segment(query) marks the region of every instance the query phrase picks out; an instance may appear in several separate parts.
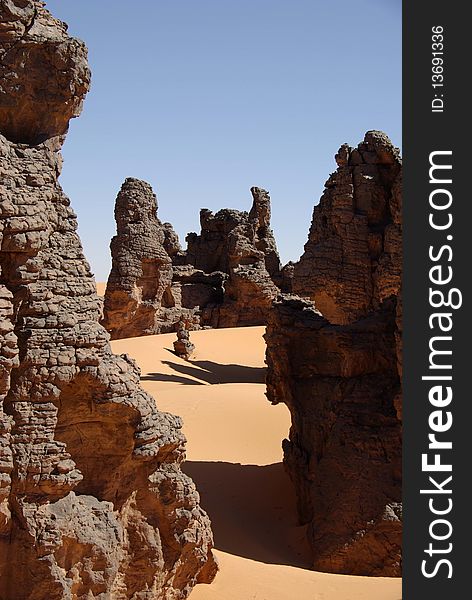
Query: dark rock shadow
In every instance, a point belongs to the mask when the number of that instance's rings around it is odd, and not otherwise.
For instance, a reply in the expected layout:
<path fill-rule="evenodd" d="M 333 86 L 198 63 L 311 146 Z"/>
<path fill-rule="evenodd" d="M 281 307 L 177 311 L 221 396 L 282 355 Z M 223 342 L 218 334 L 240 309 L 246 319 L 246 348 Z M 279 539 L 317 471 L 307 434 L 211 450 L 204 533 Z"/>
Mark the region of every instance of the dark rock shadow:
<path fill-rule="evenodd" d="M 309 553 L 306 541 L 305 528 L 298 526 L 294 493 L 292 485 L 281 463 L 264 466 L 246 465 L 218 462 L 196 462 L 190 461 L 183 464 L 183 469 L 195 482 L 201 497 L 201 505 L 208 513 L 211 519 L 216 548 L 231 554 L 266 563 L 281 564 L 304 568 L 310 568 Z"/>
<path fill-rule="evenodd" d="M 157 381 L 171 383 L 178 383 L 188 385 L 204 385 L 204 382 L 194 380 L 189 378 L 176 375 L 165 374 L 155 372 L 157 373 L 149 373 L 140 377 L 143 382 L 147 380 L 152 381 Z"/>
<path fill-rule="evenodd" d="M 180 383 L 191 384 L 198 383 L 193 380 L 183 376 L 190 376 L 203 382 L 211 384 L 238 383 L 265 383 L 265 379 L 266 367 L 255 367 L 233 364 L 220 364 L 212 361 L 204 360 L 196 360 L 194 361 L 189 361 L 185 364 L 177 363 L 170 361 L 162 361 L 162 363 L 168 366 L 182 376 L 171 376 L 158 373 L 150 373 L 142 377 L 143 380 L 168 381 L 172 381 Z M 169 379 L 169 377 L 175 377 L 175 379 Z"/>

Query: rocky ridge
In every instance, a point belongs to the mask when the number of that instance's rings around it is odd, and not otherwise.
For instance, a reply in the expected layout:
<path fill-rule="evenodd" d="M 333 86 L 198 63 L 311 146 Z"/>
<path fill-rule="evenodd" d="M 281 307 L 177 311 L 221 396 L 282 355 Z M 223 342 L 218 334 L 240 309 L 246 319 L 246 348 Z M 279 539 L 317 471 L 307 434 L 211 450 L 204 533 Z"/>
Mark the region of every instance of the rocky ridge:
<path fill-rule="evenodd" d="M 253 202 L 250 213 L 229 209 L 223 209 L 214 214 L 207 209 L 202 209 L 200 213 L 201 234 L 189 233 L 186 239 L 188 247 L 184 259 L 196 268 L 208 273 L 216 271 L 225 273 L 227 277 L 223 302 L 210 324 L 215 327 L 229 327 L 258 325 L 265 324 L 273 301 L 280 291 L 274 281 L 278 280 L 281 267 L 274 236 L 270 226 L 271 211 L 269 194 L 261 188 L 253 187 L 251 191 Z"/>
<path fill-rule="evenodd" d="M 111 352 L 108 335 L 100 323 L 100 301 L 77 234 L 76 217 L 58 182 L 62 160 L 59 152 L 70 118 L 78 115 L 90 81 L 85 44 L 68 36 L 66 26 L 48 13 L 43 2 L 32 0 L 0 0 L 0 134 L 0 596 L 6 600 L 117 598 L 159 598 L 168 600 L 187 597 L 196 582 L 210 582 L 216 573 L 209 519 L 199 505 L 199 496 L 192 481 L 179 469 L 186 452 L 179 417 L 157 411 L 155 400 L 140 388 L 138 366 L 126 355 L 116 356 Z"/>
<path fill-rule="evenodd" d="M 191 233 L 187 235 L 187 249 L 183 252 L 177 235 L 169 223 L 161 223 L 158 218 L 156 196 L 147 182 L 129 178 L 125 182 L 117 198 L 115 209 L 118 233 L 111 241 L 112 267 L 105 294 L 103 323 L 113 339 L 174 331 L 181 317 L 191 322 L 193 327 L 227 327 L 265 324 L 273 300 L 278 296 L 282 273 L 274 236 L 270 227 L 270 199 L 267 191 L 252 187 L 253 204 L 249 213 L 226 208 L 214 214 L 206 208 L 200 211 L 201 234 Z"/>
<path fill-rule="evenodd" d="M 170 224 L 163 225 L 157 215 L 157 198 L 149 184 L 138 179 L 126 178 L 116 199 L 115 210 L 115 217 L 117 225 L 117 233 L 112 239 L 110 246 L 112 257 L 112 267 L 105 292 L 103 325 L 110 333 L 113 339 L 172 331 L 182 315 L 191 320 L 194 314 L 183 307 L 175 286 L 173 287 L 173 272 L 172 257 L 181 252 L 178 239 Z"/>
<path fill-rule="evenodd" d="M 298 296 L 281 296 L 269 314 L 267 333 L 267 396 L 272 403 L 284 402 L 291 412 L 292 422 L 289 439 L 284 441 L 284 463 L 296 489 L 300 522 L 306 524 L 315 569 L 350 574 L 396 576 L 401 574 L 401 158 L 385 134 L 371 130 L 356 149 L 343 144 L 336 156 L 338 169 L 328 180 L 320 203 L 315 207 L 308 241 L 300 261 L 293 266 L 292 289 Z"/>

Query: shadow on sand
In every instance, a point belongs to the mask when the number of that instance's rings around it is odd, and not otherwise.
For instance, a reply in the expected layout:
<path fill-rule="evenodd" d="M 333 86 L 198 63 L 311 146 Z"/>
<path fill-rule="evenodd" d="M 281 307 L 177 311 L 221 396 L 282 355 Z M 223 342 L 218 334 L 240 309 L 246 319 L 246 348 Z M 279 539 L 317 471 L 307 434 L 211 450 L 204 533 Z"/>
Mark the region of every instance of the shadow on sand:
<path fill-rule="evenodd" d="M 157 381 L 169 383 L 177 383 L 185 385 L 204 385 L 204 383 L 190 378 L 176 375 L 165 374 L 161 373 L 149 373 L 140 377 L 142 381 Z"/>
<path fill-rule="evenodd" d="M 304 568 L 310 568 L 304 528 L 297 526 L 295 499 L 292 486 L 281 463 L 264 466 L 246 465 L 218 462 L 196 462 L 190 461 L 183 464 L 183 470 L 195 481 L 201 497 L 201 504 L 211 518 L 216 548 L 225 552 L 265 563 L 282 564 Z"/>
<path fill-rule="evenodd" d="M 189 361 L 185 364 L 183 364 L 165 360 L 161 362 L 181 375 L 173 375 L 158 373 L 148 373 L 141 378 L 145 380 L 171 382 L 195 385 L 201 383 L 215 384 L 234 383 L 265 383 L 266 367 L 255 367 L 233 364 L 220 364 L 212 361 L 204 360 Z"/>

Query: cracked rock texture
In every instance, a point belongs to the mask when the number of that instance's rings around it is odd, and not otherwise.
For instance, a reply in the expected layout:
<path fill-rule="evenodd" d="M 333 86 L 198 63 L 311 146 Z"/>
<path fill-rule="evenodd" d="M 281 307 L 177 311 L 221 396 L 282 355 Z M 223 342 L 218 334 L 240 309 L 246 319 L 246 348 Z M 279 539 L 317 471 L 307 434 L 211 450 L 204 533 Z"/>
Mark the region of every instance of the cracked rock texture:
<path fill-rule="evenodd" d="M 266 323 L 268 311 L 279 292 L 277 285 L 281 276 L 281 267 L 274 236 L 270 226 L 271 211 L 269 194 L 261 188 L 253 187 L 251 191 L 254 202 L 249 213 L 230 209 L 223 209 L 214 214 L 206 208 L 200 211 L 201 234 L 189 233 L 187 239 L 186 261 L 206 273 L 223 272 L 227 277 L 223 302 L 209 324 L 215 327 L 227 327 L 261 325 Z"/>
<path fill-rule="evenodd" d="M 182 251 L 177 235 L 169 223 L 162 224 L 158 219 L 156 197 L 148 183 L 134 179 L 127 179 L 118 195 L 115 208 L 117 234 L 111 241 L 112 267 L 105 295 L 103 324 L 114 339 L 174 331 L 181 317 L 190 322 L 193 327 L 233 327 L 265 324 L 270 307 L 287 277 L 281 267 L 274 236 L 270 227 L 270 199 L 267 191 L 252 187 L 253 204 L 249 213 L 225 208 L 214 214 L 205 208 L 200 211 L 201 234 L 188 233 L 186 251 Z"/>
<path fill-rule="evenodd" d="M 336 157 L 338 169 L 329 179 L 319 205 L 315 206 L 312 224 L 304 255 L 293 267 L 292 289 L 307 299 L 286 295 L 278 299 L 270 313 L 266 336 L 267 348 L 267 396 L 272 403 L 284 402 L 291 411 L 292 422 L 289 439 L 283 442 L 285 465 L 296 489 L 300 522 L 307 525 L 308 538 L 313 552 L 313 569 L 362 575 L 399 576 L 401 570 L 401 158 L 385 134 L 372 130 L 355 150 L 344 144 Z"/>
<path fill-rule="evenodd" d="M 99 323 L 100 307 L 93 278 L 82 251 L 74 212 L 57 181 L 61 167 L 60 147 L 70 118 L 77 115 L 88 86 L 89 75 L 84 44 L 67 36 L 66 26 L 49 15 L 42 2 L 27 0 L 0 0 L 0 48 L 2 79 L 0 94 L 0 596 L 3 600 L 122 599 L 179 599 L 187 597 L 196 582 L 210 582 L 215 574 L 210 523 L 199 503 L 199 496 L 192 481 L 179 470 L 186 451 L 179 418 L 157 410 L 154 399 L 139 387 L 139 369 L 127 355 L 114 356 L 109 345 L 109 336 Z"/>
<path fill-rule="evenodd" d="M 176 325 L 182 315 L 190 319 L 194 318 L 193 312 L 182 306 L 181 297 L 177 297 L 177 290 L 173 288 L 173 273 L 172 256 L 181 253 L 178 239 L 170 224 L 162 224 L 157 216 L 157 199 L 150 185 L 138 179 L 128 178 L 124 182 L 116 200 L 115 209 L 115 217 L 117 225 L 117 233 L 111 241 L 112 267 L 107 284 L 104 301 L 104 317 L 102 323 L 114 339 L 174 331 Z"/>
<path fill-rule="evenodd" d="M 64 135 L 67 131 L 70 118 L 80 115 L 83 99 L 90 84 L 90 72 L 87 61 L 87 50 L 82 41 L 67 36 L 67 25 L 52 17 L 43 7 L 43 3 L 26 0 L 1 0 L 0 5 L 0 131 L 9 141 L 33 144 L 37 144 L 53 137 Z M 54 75 L 46 81 L 44 76 L 46 72 Z"/>
<path fill-rule="evenodd" d="M 157 215 L 157 199 L 150 185 L 138 179 L 127 178 L 116 199 L 115 212 L 117 231 L 111 242 L 112 266 L 105 293 L 102 323 L 113 339 L 177 331 L 178 322 L 183 319 L 194 329 L 214 321 L 224 297 L 225 274 L 219 272 L 208 274 L 187 263 L 185 255 L 181 248 L 178 237 L 170 223 L 161 223 Z"/>
<path fill-rule="evenodd" d="M 398 149 L 394 148 L 387 136 L 382 132 L 370 131 L 356 149 L 343 144 L 336 155 L 338 169 L 329 178 L 319 204 L 315 206 L 309 236 L 304 253 L 294 268 L 292 289 L 295 294 L 313 299 L 323 315 L 333 323 L 349 323 L 378 308 L 385 299 L 397 293 L 400 284 L 401 270 L 401 162 Z"/>

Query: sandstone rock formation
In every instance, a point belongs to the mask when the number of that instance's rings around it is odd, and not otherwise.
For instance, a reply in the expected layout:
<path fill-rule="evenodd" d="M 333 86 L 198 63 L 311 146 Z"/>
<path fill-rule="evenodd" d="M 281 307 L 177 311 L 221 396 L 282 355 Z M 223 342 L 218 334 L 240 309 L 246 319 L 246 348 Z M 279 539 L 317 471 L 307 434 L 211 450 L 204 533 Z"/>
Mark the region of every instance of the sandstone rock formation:
<path fill-rule="evenodd" d="M 355 149 L 343 144 L 335 157 L 339 168 L 328 180 L 320 202 L 314 209 L 312 223 L 304 253 L 294 268 L 293 291 L 297 295 L 314 299 L 321 313 L 333 323 L 349 323 L 378 308 L 385 299 L 397 293 L 400 284 L 401 270 L 401 165 L 398 150 L 394 148 L 386 135 L 381 132 L 373 131 L 367 133 L 363 142 Z"/>
<path fill-rule="evenodd" d="M 178 241 L 171 227 L 164 227 L 157 216 L 157 199 L 150 185 L 138 179 L 128 178 L 124 183 L 117 197 L 115 207 L 115 217 L 117 225 L 117 233 L 111 241 L 112 267 L 105 292 L 103 324 L 114 339 L 162 332 L 171 331 L 181 315 L 174 310 L 175 304 L 171 289 L 173 272 L 171 257 L 167 250 L 178 253 L 179 249 Z"/>
<path fill-rule="evenodd" d="M 191 357 L 195 349 L 194 344 L 190 340 L 190 336 L 188 322 L 187 324 L 183 318 L 177 323 L 177 340 L 173 342 L 174 350 L 176 355 L 187 360 Z"/>
<path fill-rule="evenodd" d="M 150 185 L 137 179 L 127 177 L 116 199 L 115 214 L 117 233 L 111 240 L 112 267 L 105 292 L 103 325 L 115 339 L 176 331 L 179 320 L 183 317 L 194 329 L 215 319 L 215 309 L 223 302 L 225 275 L 219 272 L 207 274 L 187 263 L 186 254 L 182 251 L 177 234 L 170 223 L 161 223 L 157 215 L 157 199 Z"/>
<path fill-rule="evenodd" d="M 5 600 L 29 600 L 158 598 L 167 600 L 187 597 L 196 581 L 210 582 L 215 573 L 210 525 L 192 481 L 179 470 L 185 450 L 180 418 L 158 411 L 154 400 L 139 387 L 139 369 L 127 355 L 115 356 L 111 352 L 106 331 L 99 325 L 100 309 L 92 277 L 78 238 L 76 218 L 57 180 L 61 169 L 60 145 L 70 117 L 77 115 L 89 84 L 85 45 L 66 36 L 66 26 L 53 18 L 38 0 L 0 0 L 1 84 L 0 95 L 0 597 Z"/>
<path fill-rule="evenodd" d="M 320 570 L 365 575 L 399 575 L 401 570 L 401 192 L 401 162 L 398 151 L 382 132 L 368 132 L 356 150 L 343 145 L 337 156 L 338 170 L 329 178 L 320 204 L 315 207 L 308 241 L 299 263 L 294 265 L 292 289 L 308 299 L 291 296 L 281 297 L 270 314 L 267 332 L 267 395 L 273 403 L 285 402 L 293 416 L 289 439 L 284 441 L 284 462 L 296 489 L 300 521 L 308 526 L 308 535 L 313 551 L 313 567 Z"/>
<path fill-rule="evenodd" d="M 3 0 L 0 4 L 0 120 L 2 134 L 13 142 L 36 144 L 66 133 L 70 118 L 80 115 L 83 99 L 90 84 L 90 73 L 86 57 L 87 53 L 83 42 L 67 36 L 67 26 L 43 10 L 43 3 L 26 0 Z M 54 74 L 45 85 L 44 69 Z"/>
<path fill-rule="evenodd" d="M 267 192 L 259 188 L 252 188 L 253 204 L 249 213 L 225 208 L 214 214 L 205 208 L 200 212 L 201 234 L 188 233 L 186 251 L 182 250 L 176 233 L 169 222 L 163 224 L 158 220 L 156 197 L 148 183 L 134 179 L 127 179 L 118 195 L 115 210 L 117 234 L 111 241 L 112 267 L 105 295 L 103 324 L 113 339 L 174 331 L 181 317 L 193 321 L 193 327 L 228 327 L 265 324 L 271 306 L 286 278 L 281 268 L 274 237 L 270 225 L 270 199 Z"/>
<path fill-rule="evenodd" d="M 225 295 L 225 287 L 228 276 L 221 272 L 205 273 L 188 264 L 180 266 L 173 266 L 173 272 L 172 293 L 175 300 L 175 306 L 180 308 L 178 312 L 184 316 L 188 310 L 193 313 L 194 328 L 196 328 L 195 323 L 198 322 L 198 326 L 217 327 L 220 308 L 224 301 Z"/>
<path fill-rule="evenodd" d="M 249 213 L 230 209 L 223 209 L 214 214 L 206 208 L 200 211 L 201 234 L 192 233 L 187 236 L 186 260 L 196 268 L 208 273 L 218 271 L 227 274 L 228 280 L 225 286 L 224 301 L 211 325 L 217 327 L 251 326 L 265 324 L 268 312 L 279 291 L 274 281 L 279 281 L 281 268 L 274 237 L 270 225 L 270 199 L 268 193 L 261 188 L 253 187 L 251 191 L 253 198 L 253 204 Z"/>
<path fill-rule="evenodd" d="M 172 260 L 176 260 L 178 256 L 182 255 L 182 250 L 177 233 L 175 231 L 170 223 L 166 222 L 162 224 L 162 228 L 164 233 L 164 240 L 163 245 L 165 250 Z"/>

